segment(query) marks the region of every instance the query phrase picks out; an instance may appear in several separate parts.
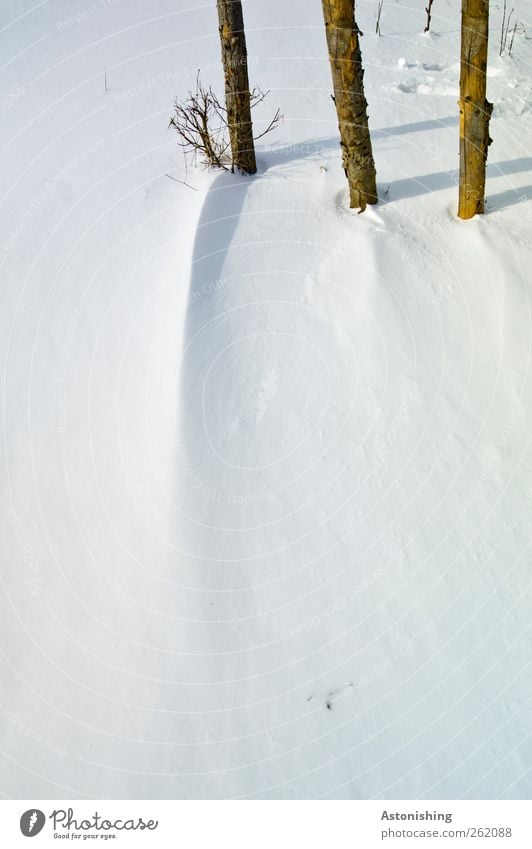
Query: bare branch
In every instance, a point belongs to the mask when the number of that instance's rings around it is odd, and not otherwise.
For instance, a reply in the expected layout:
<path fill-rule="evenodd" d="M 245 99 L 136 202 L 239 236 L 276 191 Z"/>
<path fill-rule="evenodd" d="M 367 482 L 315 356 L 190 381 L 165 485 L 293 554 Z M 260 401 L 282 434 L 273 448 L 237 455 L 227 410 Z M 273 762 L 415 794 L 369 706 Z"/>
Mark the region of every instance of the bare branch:
<path fill-rule="evenodd" d="M 375 31 L 377 35 L 381 36 L 381 18 L 383 7 L 384 0 L 378 0 L 377 14 L 376 25 L 376 29 Z"/>
<path fill-rule="evenodd" d="M 189 158 L 196 164 L 198 157 L 205 168 L 214 167 L 227 171 L 231 170 L 232 161 L 227 109 L 222 104 L 211 87 L 207 89 L 202 86 L 198 70 L 195 92 L 189 91 L 184 101 L 176 100 L 174 104 L 174 115 L 170 118 L 169 125 L 175 129 L 179 138 L 178 144 L 183 149 L 186 163 Z M 263 102 L 270 91 L 263 92 L 258 86 L 251 91 L 250 98 L 252 108 Z M 262 138 L 278 125 L 282 117 L 278 109 L 274 116 L 266 128 L 256 139 Z"/>
<path fill-rule="evenodd" d="M 434 0 L 428 0 L 428 4 L 425 10 L 427 15 L 427 19 L 424 31 L 426 33 L 430 31 L 431 22 L 432 16 L 432 7 Z"/>

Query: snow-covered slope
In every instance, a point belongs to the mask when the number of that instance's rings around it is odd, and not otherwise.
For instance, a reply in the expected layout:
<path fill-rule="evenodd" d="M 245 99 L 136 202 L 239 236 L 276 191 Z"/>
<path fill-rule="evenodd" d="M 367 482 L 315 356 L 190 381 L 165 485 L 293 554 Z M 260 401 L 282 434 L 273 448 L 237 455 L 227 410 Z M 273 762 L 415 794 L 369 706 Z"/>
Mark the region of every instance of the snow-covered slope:
<path fill-rule="evenodd" d="M 260 172 L 255 179 L 197 171 L 186 174 L 168 123 L 174 96 L 184 96 L 197 75 L 222 90 L 215 5 L 168 0 L 1 1 L 2 76 L 1 209 L 2 517 L 1 792 L 10 797 L 267 798 L 530 798 L 530 557 L 532 498 L 529 270 L 532 258 L 531 58 L 532 4 L 521 0 L 513 56 L 497 57 L 501 10 L 493 3 L 489 97 L 495 102 L 488 174 L 488 214 L 469 223 L 456 220 L 459 2 L 436 0 L 431 34 L 423 35 L 424 5 L 385 0 L 380 39 L 374 34 L 376 2 L 359 2 L 368 100 L 382 203 L 360 216 L 348 210 L 320 9 L 318 0 L 245 2 L 252 82 L 272 90 L 258 117 L 258 127 L 280 105 L 285 123 L 258 146 Z"/>

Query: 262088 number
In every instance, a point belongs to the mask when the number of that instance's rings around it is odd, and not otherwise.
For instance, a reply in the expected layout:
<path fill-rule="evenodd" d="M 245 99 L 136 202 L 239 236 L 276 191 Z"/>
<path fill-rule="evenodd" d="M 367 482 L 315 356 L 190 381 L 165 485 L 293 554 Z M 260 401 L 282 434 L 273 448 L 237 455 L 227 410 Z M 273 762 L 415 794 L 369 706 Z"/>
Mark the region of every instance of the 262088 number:
<path fill-rule="evenodd" d="M 512 837 L 512 829 L 508 827 L 481 827 L 479 828 L 470 828 L 469 831 L 471 837 Z"/>

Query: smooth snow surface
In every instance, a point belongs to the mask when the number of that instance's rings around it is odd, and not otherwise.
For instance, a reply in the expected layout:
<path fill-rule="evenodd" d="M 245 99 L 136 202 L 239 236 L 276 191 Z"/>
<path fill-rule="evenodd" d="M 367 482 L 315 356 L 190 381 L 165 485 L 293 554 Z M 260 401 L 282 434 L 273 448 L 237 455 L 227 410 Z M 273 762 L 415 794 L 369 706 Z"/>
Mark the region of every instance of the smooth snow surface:
<path fill-rule="evenodd" d="M 319 1 L 245 1 L 251 83 L 272 91 L 255 118 L 258 132 L 279 105 L 285 123 L 258 145 L 259 173 L 255 178 L 185 168 L 169 123 L 174 97 L 184 97 L 197 75 L 223 92 L 215 4 L 172 0 L 0 0 L 2 59 L 0 299 L 3 433 L 0 544 L 2 553 L 0 790 L 8 798 L 531 798 L 530 544 L 532 540 L 531 364 L 532 166 L 532 2 L 520 0 L 513 56 L 497 56 L 501 11 L 493 3 L 489 98 L 494 101 L 485 216 L 466 222 L 457 220 L 459 0 L 436 0 L 431 34 L 424 35 L 424 5 L 385 0 L 380 37 L 375 36 L 376 1 L 357 4 L 381 203 L 359 216 L 348 207 Z"/>

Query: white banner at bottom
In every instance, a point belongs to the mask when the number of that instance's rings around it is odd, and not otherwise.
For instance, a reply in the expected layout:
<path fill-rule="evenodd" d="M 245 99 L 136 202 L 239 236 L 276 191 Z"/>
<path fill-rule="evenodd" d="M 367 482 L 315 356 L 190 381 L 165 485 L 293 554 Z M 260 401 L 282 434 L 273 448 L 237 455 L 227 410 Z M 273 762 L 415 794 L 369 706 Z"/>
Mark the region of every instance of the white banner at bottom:
<path fill-rule="evenodd" d="M 7 847 L 29 846 L 42 847 L 78 844 L 125 849 L 129 847 L 186 847 L 192 849 L 317 849 L 392 847 L 409 849 L 450 849 L 463 846 L 490 849 L 532 849 L 531 803 L 526 801 L 297 801 L 156 801 L 152 800 L 54 801 L 9 801 L 0 802 L 0 845 Z"/>

